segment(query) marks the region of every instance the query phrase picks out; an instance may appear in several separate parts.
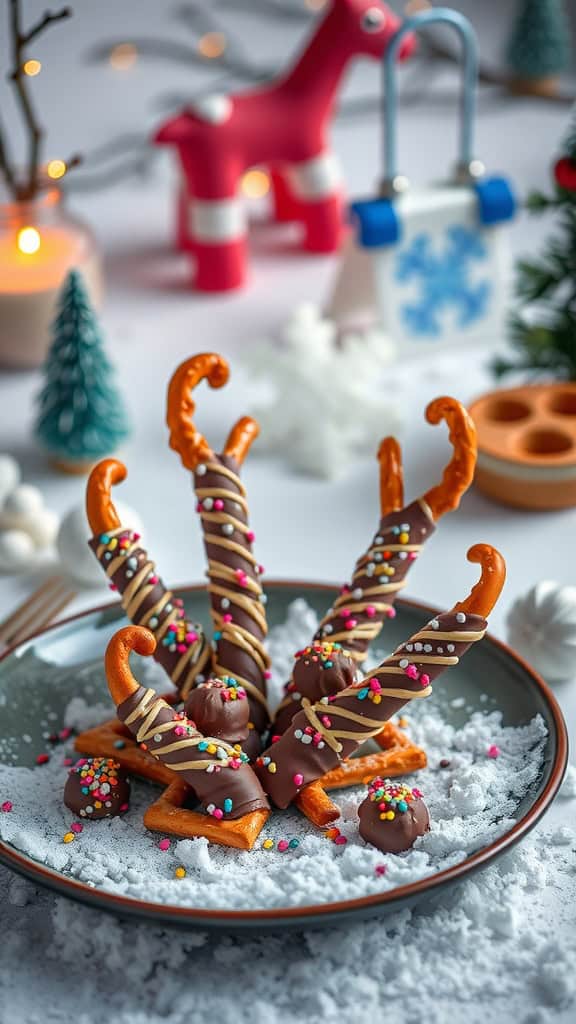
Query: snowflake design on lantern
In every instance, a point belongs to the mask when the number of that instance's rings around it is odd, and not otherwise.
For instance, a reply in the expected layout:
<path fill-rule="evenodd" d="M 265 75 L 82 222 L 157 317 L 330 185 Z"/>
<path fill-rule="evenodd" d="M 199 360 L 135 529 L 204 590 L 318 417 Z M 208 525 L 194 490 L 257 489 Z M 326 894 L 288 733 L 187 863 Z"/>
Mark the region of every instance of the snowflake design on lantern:
<path fill-rule="evenodd" d="M 420 286 L 416 301 L 404 303 L 401 307 L 401 314 L 406 328 L 416 335 L 427 337 L 438 337 L 442 332 L 440 313 L 451 309 L 456 315 L 458 328 L 467 327 L 482 318 L 486 313 L 492 289 L 487 280 L 475 283 L 470 279 L 473 264 L 485 261 L 488 255 L 485 245 L 475 231 L 460 225 L 453 225 L 445 230 L 443 251 L 439 252 L 434 249 L 431 236 L 426 233 L 419 233 L 407 248 L 398 254 L 395 274 L 396 280 L 402 284 L 414 281 L 419 282 Z"/>

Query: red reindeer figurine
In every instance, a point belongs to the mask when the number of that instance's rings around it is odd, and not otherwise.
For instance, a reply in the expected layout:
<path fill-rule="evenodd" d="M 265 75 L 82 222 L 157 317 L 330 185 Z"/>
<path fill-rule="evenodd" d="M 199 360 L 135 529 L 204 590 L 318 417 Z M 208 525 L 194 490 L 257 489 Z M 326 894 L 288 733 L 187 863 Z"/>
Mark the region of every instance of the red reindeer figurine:
<path fill-rule="evenodd" d="M 196 287 L 202 291 L 223 291 L 240 287 L 245 280 L 246 234 L 243 204 L 239 195 L 239 184 L 244 171 L 256 165 L 267 165 L 272 171 L 276 220 L 303 222 L 305 250 L 324 254 L 338 249 L 342 230 L 342 186 L 336 162 L 327 142 L 327 129 L 333 111 L 336 92 L 349 59 L 362 54 L 379 59 L 401 22 L 380 0 L 331 0 L 315 31 L 294 67 L 269 85 L 235 95 L 215 95 L 204 98 L 159 128 L 155 142 L 177 146 L 182 166 L 184 182 L 180 200 L 178 230 L 178 246 L 193 253 L 196 260 Z M 408 36 L 399 56 L 408 56 L 414 45 Z"/>

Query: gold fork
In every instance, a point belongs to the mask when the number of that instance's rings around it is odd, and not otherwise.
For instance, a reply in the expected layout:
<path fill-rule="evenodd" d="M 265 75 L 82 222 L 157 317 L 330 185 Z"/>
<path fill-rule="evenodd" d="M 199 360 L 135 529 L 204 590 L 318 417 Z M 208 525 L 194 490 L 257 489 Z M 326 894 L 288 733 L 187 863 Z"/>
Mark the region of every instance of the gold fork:
<path fill-rule="evenodd" d="M 0 623 L 0 652 L 18 644 L 53 621 L 58 615 L 76 596 L 76 592 L 65 578 L 55 576 L 48 579 L 18 606 L 5 620 Z"/>

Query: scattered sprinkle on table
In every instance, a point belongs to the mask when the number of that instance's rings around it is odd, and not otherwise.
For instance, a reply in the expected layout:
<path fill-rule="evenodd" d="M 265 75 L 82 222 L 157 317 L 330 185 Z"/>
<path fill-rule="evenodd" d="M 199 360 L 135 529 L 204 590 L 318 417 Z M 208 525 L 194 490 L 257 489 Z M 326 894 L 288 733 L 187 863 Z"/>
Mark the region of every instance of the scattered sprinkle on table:
<path fill-rule="evenodd" d="M 170 841 L 168 838 L 164 838 L 159 841 L 158 846 L 160 850 L 165 851 L 169 850 L 170 848 Z"/>
<path fill-rule="evenodd" d="M 13 807 L 13 803 L 9 800 L 5 800 L 0 806 L 0 811 L 7 813 L 11 811 Z"/>
<path fill-rule="evenodd" d="M 66 844 L 73 842 L 75 838 L 74 832 L 70 831 L 63 836 L 63 842 Z"/>
<path fill-rule="evenodd" d="M 175 870 L 175 876 L 180 879 L 186 877 L 186 871 L 184 867 L 182 866 L 178 866 Z"/>

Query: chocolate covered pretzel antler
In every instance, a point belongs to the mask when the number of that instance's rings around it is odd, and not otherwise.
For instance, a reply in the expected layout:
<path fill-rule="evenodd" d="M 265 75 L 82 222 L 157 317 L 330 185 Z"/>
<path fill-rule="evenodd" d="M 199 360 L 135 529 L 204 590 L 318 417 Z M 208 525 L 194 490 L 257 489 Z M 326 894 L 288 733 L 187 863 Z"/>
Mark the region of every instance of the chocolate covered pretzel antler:
<path fill-rule="evenodd" d="M 128 626 L 118 631 L 109 642 L 105 657 L 105 668 L 110 691 L 117 708 L 117 716 L 151 755 L 169 768 L 192 789 L 205 811 L 218 819 L 236 819 L 269 809 L 268 801 L 256 776 L 239 746 L 232 746 L 220 739 L 203 736 L 183 712 L 178 712 L 152 690 L 141 687 L 133 676 L 129 664 L 129 656 L 132 651 L 144 656 L 153 655 L 157 642 L 150 631 L 138 626 Z"/>
<path fill-rule="evenodd" d="M 486 618 L 499 596 L 505 579 L 505 563 L 498 551 L 488 545 L 478 543 L 469 550 L 468 559 L 481 565 L 481 577 L 466 600 L 455 605 L 451 611 L 437 616 L 425 627 L 403 644 L 366 678 L 334 695 L 314 704 L 306 701 L 284 735 L 257 759 L 256 770 L 269 796 L 278 807 L 284 808 L 293 801 L 305 786 L 318 780 L 359 748 L 368 739 L 379 735 L 386 721 L 409 701 L 427 697 L 432 691 L 432 682 L 448 667 L 456 665 L 472 644 L 483 638 L 487 627 Z"/>
<path fill-rule="evenodd" d="M 385 438 L 379 447 L 381 520 L 372 545 L 357 561 L 351 583 L 345 586 L 315 633 L 311 646 L 298 654 L 292 678 L 286 686 L 286 695 L 278 707 L 272 729 L 273 735 L 281 735 L 299 709 L 303 697 L 313 702 L 345 688 L 351 681 L 355 662 L 360 663 L 365 659 L 369 645 L 379 634 L 386 617 L 394 617 L 394 601 L 406 582 L 408 573 L 441 516 L 458 507 L 461 497 L 472 481 L 476 459 L 476 431 L 472 420 L 461 403 L 451 397 L 440 397 L 429 404 L 425 412 L 428 423 L 437 424 L 445 419 L 449 428 L 449 437 L 454 449 L 452 457 L 444 471 L 442 482 L 404 508 L 401 450 L 395 438 Z"/>
<path fill-rule="evenodd" d="M 370 644 L 379 633 L 386 616 L 390 615 L 398 592 L 404 587 L 410 567 L 419 555 L 425 542 L 435 530 L 435 523 L 447 512 L 458 508 L 462 496 L 473 481 L 477 450 L 475 426 L 467 411 L 456 399 L 445 396 L 433 400 L 426 409 L 426 420 L 437 426 L 443 419 L 448 425 L 453 454 L 444 471 L 442 482 L 404 508 L 401 454 L 398 442 L 393 438 L 383 439 L 378 454 L 380 470 L 381 520 L 373 542 L 357 562 L 351 583 L 343 588 L 333 607 L 322 620 L 314 639 L 341 642 L 357 661 L 363 662 Z"/>
<path fill-rule="evenodd" d="M 215 454 L 192 422 L 195 406 L 190 393 L 203 378 L 214 388 L 222 387 L 229 378 L 228 364 L 221 356 L 212 353 L 198 355 L 184 362 L 173 375 L 168 392 L 167 422 L 170 430 L 170 445 L 179 455 L 184 466 L 194 474 L 194 487 L 202 526 L 207 559 L 211 612 L 215 630 L 215 675 L 232 677 L 246 689 L 250 705 L 251 723 L 258 734 L 262 734 L 270 723 L 266 699 L 269 659 L 264 645 L 267 629 L 265 599 L 259 577 L 262 571 L 252 551 L 254 536 L 249 526 L 246 492 L 237 472 L 259 430 L 257 423 L 249 417 L 241 418 L 232 429 L 221 454 Z"/>
<path fill-rule="evenodd" d="M 162 666 L 183 697 L 187 695 L 194 683 L 210 671 L 211 649 L 205 637 L 201 626 L 186 619 L 181 600 L 166 588 L 146 550 L 140 545 L 140 536 L 121 524 L 111 496 L 112 486 L 123 481 L 127 474 L 125 466 L 115 459 L 106 459 L 95 466 L 88 479 L 86 497 L 87 517 L 94 535 L 88 543 L 110 580 L 112 588 L 121 594 L 122 604 L 127 616 L 134 624 L 149 627 L 158 642 L 153 656 Z"/>

